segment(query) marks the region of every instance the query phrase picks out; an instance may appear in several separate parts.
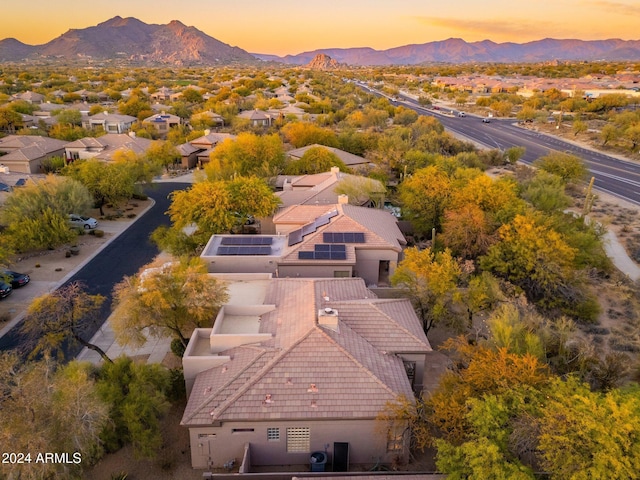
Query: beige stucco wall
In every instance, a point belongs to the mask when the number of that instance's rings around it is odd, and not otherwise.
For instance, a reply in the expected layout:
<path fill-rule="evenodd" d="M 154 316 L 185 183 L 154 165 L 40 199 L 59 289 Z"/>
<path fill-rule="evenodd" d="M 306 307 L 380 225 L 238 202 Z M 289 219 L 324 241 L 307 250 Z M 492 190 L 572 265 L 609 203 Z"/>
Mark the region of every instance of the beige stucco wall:
<path fill-rule="evenodd" d="M 308 465 L 310 453 L 317 451 L 324 451 L 327 443 L 328 467 L 332 464 L 334 442 L 349 442 L 349 454 L 350 464 L 374 465 L 379 459 L 384 463 L 389 463 L 394 455 L 386 452 L 386 433 L 381 430 L 381 425 L 374 419 L 359 420 L 327 419 L 310 421 L 302 420 L 297 421 L 241 422 L 224 423 L 219 427 L 206 427 L 190 428 L 192 463 L 193 468 L 210 468 L 221 467 L 231 459 L 235 459 L 237 464 L 242 460 L 245 444 L 251 444 L 251 464 L 256 465 Z M 310 451 L 303 453 L 287 453 L 286 431 L 287 427 L 310 427 Z M 280 429 L 280 440 L 267 440 L 267 427 L 276 427 Z M 233 429 L 253 429 L 253 431 L 234 432 Z"/>
<path fill-rule="evenodd" d="M 334 278 L 334 272 L 338 271 L 342 272 L 347 271 L 350 278 L 353 274 L 353 271 L 350 265 L 339 266 L 335 265 L 280 265 L 278 268 L 278 278 L 298 278 Z"/>
<path fill-rule="evenodd" d="M 209 257 L 203 256 L 202 258 L 206 263 L 208 268 L 208 272 L 213 273 L 225 273 L 229 272 L 238 273 L 268 273 L 272 274 L 276 272 L 278 257 L 270 256 L 223 256 Z"/>
<path fill-rule="evenodd" d="M 356 264 L 354 268 L 355 275 L 364 279 L 367 285 L 378 285 L 380 261 L 389 261 L 389 276 L 391 276 L 397 267 L 398 257 L 398 253 L 392 250 L 382 250 L 384 249 L 375 250 L 356 248 Z"/>

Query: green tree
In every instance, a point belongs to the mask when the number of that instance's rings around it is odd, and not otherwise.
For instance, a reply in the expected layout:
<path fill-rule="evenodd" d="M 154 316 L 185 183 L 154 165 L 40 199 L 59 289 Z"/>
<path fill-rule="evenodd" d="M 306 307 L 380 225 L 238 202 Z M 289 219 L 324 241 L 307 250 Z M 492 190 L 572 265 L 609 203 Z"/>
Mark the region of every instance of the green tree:
<path fill-rule="evenodd" d="M 405 290 L 406 294 L 410 298 L 419 317 L 422 321 L 426 335 L 434 325 L 447 320 L 451 323 L 455 323 L 455 316 L 452 311 L 453 304 L 460 299 L 456 288 L 462 271 L 448 249 L 442 252 L 435 252 L 428 248 L 421 251 L 415 248 L 405 249 L 405 258 L 400 263 L 391 278 L 392 284 Z"/>
<path fill-rule="evenodd" d="M 289 160 L 284 169 L 284 174 L 289 175 L 301 175 L 321 173 L 330 171 L 331 167 L 337 166 L 343 172 L 349 172 L 348 168 L 337 155 L 326 148 L 321 146 L 318 146 L 309 148 L 300 159 L 294 160 Z"/>
<path fill-rule="evenodd" d="M 49 354 L 55 353 L 59 356 L 64 355 L 62 348 L 69 344 L 73 345 L 77 344 L 95 351 L 107 362 L 112 361 L 100 347 L 89 342 L 87 338 L 95 322 L 100 308 L 105 299 L 102 295 L 89 295 L 79 283 L 73 282 L 51 293 L 45 294 L 34 299 L 28 308 L 22 330 L 33 346 L 31 353 L 32 357 L 41 353 Z"/>
<path fill-rule="evenodd" d="M 583 181 L 587 175 L 588 171 L 583 161 L 580 157 L 570 154 L 562 152 L 552 152 L 547 155 L 540 158 L 534 162 L 535 166 L 547 172 L 558 176 L 566 183 Z"/>
<path fill-rule="evenodd" d="M 97 391 L 101 398 L 110 405 L 110 421 L 101 433 L 101 438 L 107 450 L 112 452 L 129 443 L 133 446 L 135 457 L 140 458 L 154 458 L 162 445 L 162 435 L 159 421 L 168 410 L 170 405 L 167 400 L 167 393 L 169 386 L 169 372 L 159 364 L 143 364 L 134 362 L 130 358 L 122 356 L 112 363 L 105 363 L 98 372 Z"/>
<path fill-rule="evenodd" d="M 220 281 L 208 274 L 206 265 L 196 256 L 190 259 L 185 258 L 177 262 L 172 262 L 154 269 L 149 269 L 140 275 L 133 277 L 127 277 L 114 288 L 114 299 L 115 307 L 112 319 L 112 325 L 118 342 L 123 345 L 141 346 L 146 342 L 147 334 L 157 337 L 173 337 L 179 340 L 185 347 L 194 328 L 212 325 L 220 307 L 228 298 L 226 288 Z"/>
<path fill-rule="evenodd" d="M 23 452 L 30 455 L 30 463 L 19 463 L 5 462 L 0 470 L 1 474 L 7 478 L 15 478 L 39 480 L 45 478 L 79 478 L 83 468 L 95 462 L 101 453 L 100 433 L 108 421 L 108 406 L 98 397 L 89 366 L 75 361 L 56 369 L 56 364 L 47 359 L 36 362 L 25 362 L 13 353 L 2 353 L 0 357 L 0 443 L 12 452 Z M 37 462 L 37 455 L 46 452 L 67 452 L 71 455 L 70 462 Z"/>
<path fill-rule="evenodd" d="M 631 148 L 634 152 L 640 143 L 640 123 L 637 123 L 627 128 L 624 132 L 624 137 L 632 143 L 632 147 Z"/>
<path fill-rule="evenodd" d="M 250 133 L 240 133 L 236 139 L 227 139 L 218 145 L 211 154 L 210 162 L 205 165 L 205 172 L 208 178 L 214 180 L 222 178 L 227 179 L 235 175 L 246 176 L 254 175 L 265 178 L 274 177 L 282 171 L 285 160 L 284 150 L 280 137 L 276 134 L 260 136 Z"/>
<path fill-rule="evenodd" d="M 243 227 L 251 217 L 267 217 L 273 215 L 281 202 L 264 180 L 256 177 L 237 177 L 229 181 L 225 185 L 234 209 L 232 213 L 236 220 L 236 226 Z"/>
<path fill-rule="evenodd" d="M 588 127 L 587 123 L 579 119 L 577 119 L 573 121 L 572 128 L 574 135 L 575 136 L 579 136 L 578 135 L 587 131 Z"/>
<path fill-rule="evenodd" d="M 330 129 L 321 127 L 313 123 L 303 122 L 292 122 L 283 126 L 282 133 L 285 139 L 296 148 L 300 148 L 308 145 L 317 144 L 332 147 L 338 147 L 338 141 L 334 132 Z"/>
<path fill-rule="evenodd" d="M 607 124 L 602 127 L 600 134 L 600 138 L 602 139 L 602 146 L 604 146 L 611 142 L 615 140 L 620 137 L 620 132 L 616 126 L 611 124 Z"/>
<path fill-rule="evenodd" d="M 155 141 L 150 145 L 145 154 L 145 157 L 151 162 L 163 167 L 169 172 L 170 166 L 174 166 L 181 161 L 181 155 L 174 145 L 166 141 Z"/>
<path fill-rule="evenodd" d="M 2 221 L 7 227 L 5 231 L 10 244 L 17 250 L 24 251 L 32 249 L 51 248 L 70 242 L 75 238 L 75 233 L 69 228 L 67 213 L 85 213 L 91 205 L 91 198 L 85 187 L 72 179 L 56 177 L 51 175 L 36 183 L 28 182 L 26 186 L 13 192 L 6 202 L 2 212 Z"/>
<path fill-rule="evenodd" d="M 344 178 L 337 183 L 333 191 L 339 195 L 347 195 L 349 199 L 349 203 L 355 205 L 361 205 L 370 200 L 376 208 L 381 208 L 384 203 L 386 190 L 383 184 L 379 181 L 372 178 L 357 176 L 350 176 Z"/>
<path fill-rule="evenodd" d="M 522 187 L 521 196 L 530 203 L 537 209 L 546 212 L 560 211 L 571 205 L 571 199 L 565 193 L 565 182 L 557 175 L 548 172 L 544 170 L 538 170 L 533 178 L 528 181 L 523 183 Z"/>
<path fill-rule="evenodd" d="M 80 126 L 82 123 L 82 116 L 79 110 L 73 109 L 64 109 L 55 115 L 56 120 L 60 124 L 68 124 L 72 126 Z"/>
<path fill-rule="evenodd" d="M 449 177 L 446 173 L 434 166 L 430 166 L 416 171 L 413 175 L 399 185 L 399 197 L 402 204 L 403 216 L 411 222 L 417 232 L 428 236 L 432 229 L 440 230 L 443 215 L 451 193 L 451 182 Z"/>

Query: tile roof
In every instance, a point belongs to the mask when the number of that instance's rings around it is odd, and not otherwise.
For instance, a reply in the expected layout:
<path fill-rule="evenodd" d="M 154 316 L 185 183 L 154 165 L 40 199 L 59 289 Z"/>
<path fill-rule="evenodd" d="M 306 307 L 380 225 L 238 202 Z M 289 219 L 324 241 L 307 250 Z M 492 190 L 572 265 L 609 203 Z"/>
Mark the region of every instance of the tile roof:
<path fill-rule="evenodd" d="M 197 376 L 182 421 L 187 426 L 210 425 L 213 421 L 328 418 L 374 418 L 386 404 L 401 394 L 412 397 L 412 390 L 401 358 L 392 354 L 393 347 L 400 351 L 405 344 L 413 351 L 425 352 L 431 350 L 426 337 L 419 338 L 405 324 L 413 322 L 420 328 L 419 322 L 412 309 L 395 305 L 409 300 L 379 300 L 365 285 L 363 279 L 271 279 L 264 304 L 276 304 L 276 309 L 261 318 L 260 333 L 273 333 L 272 339 L 263 343 L 233 348 L 219 354 L 232 357 L 225 364 L 202 372 Z M 338 309 L 339 326 L 336 332 L 317 323 L 317 310 L 329 304 Z M 374 325 L 385 334 L 398 330 L 386 340 L 366 326 L 364 316 L 375 313 Z M 391 318 L 390 313 L 397 314 L 404 318 Z M 386 311 L 377 307 L 385 303 Z"/>

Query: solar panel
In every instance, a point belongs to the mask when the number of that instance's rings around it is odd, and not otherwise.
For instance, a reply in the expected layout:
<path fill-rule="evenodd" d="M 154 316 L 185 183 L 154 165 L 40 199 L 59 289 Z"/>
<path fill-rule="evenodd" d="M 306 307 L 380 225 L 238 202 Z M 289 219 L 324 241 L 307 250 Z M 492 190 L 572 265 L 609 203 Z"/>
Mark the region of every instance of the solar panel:
<path fill-rule="evenodd" d="M 272 245 L 273 237 L 265 237 L 243 236 L 234 236 L 232 237 L 223 237 L 221 241 L 221 245 Z"/>
<path fill-rule="evenodd" d="M 338 211 L 333 211 L 328 213 L 317 218 L 316 217 L 315 223 L 316 227 L 322 226 L 328 224 L 330 221 L 330 219 L 338 215 Z"/>
<path fill-rule="evenodd" d="M 298 229 L 293 231 L 289 233 L 288 240 L 288 246 L 291 246 L 296 244 L 302 242 L 302 229 Z"/>
<path fill-rule="evenodd" d="M 314 251 L 315 259 L 320 260 L 327 259 L 331 259 L 331 252 L 329 251 L 316 251 L 315 253 Z"/>
<path fill-rule="evenodd" d="M 333 260 L 346 260 L 346 252 L 344 251 L 334 251 L 330 252 L 332 261 Z"/>
<path fill-rule="evenodd" d="M 365 238 L 364 233 L 360 232 L 323 232 L 323 243 L 365 243 Z"/>
<path fill-rule="evenodd" d="M 299 252 L 298 253 L 298 258 L 301 259 L 314 259 L 315 257 L 314 252 L 301 251 Z"/>
<path fill-rule="evenodd" d="M 271 246 L 248 246 L 222 246 L 218 247 L 217 251 L 217 255 L 226 256 L 249 255 L 271 255 Z"/>
<path fill-rule="evenodd" d="M 314 244 L 314 249 L 316 252 L 319 251 L 330 251 L 331 249 L 331 245 L 329 244 L 316 244 L 315 246 Z"/>
<path fill-rule="evenodd" d="M 316 227 L 315 222 L 312 222 L 302 227 L 302 235 L 305 236 L 316 231 Z"/>
<path fill-rule="evenodd" d="M 314 251 L 318 252 L 319 251 L 342 251 L 342 252 L 346 251 L 346 245 L 342 244 L 318 244 L 314 245 Z"/>

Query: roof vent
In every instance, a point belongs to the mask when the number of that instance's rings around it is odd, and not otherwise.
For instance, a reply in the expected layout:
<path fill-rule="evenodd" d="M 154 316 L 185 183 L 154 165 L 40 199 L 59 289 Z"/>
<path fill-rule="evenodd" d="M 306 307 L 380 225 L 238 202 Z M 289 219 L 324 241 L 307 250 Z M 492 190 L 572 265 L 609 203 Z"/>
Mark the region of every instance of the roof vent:
<path fill-rule="evenodd" d="M 338 196 L 338 204 L 347 204 L 349 203 L 349 199 L 348 195 L 344 194 L 342 194 Z"/>

